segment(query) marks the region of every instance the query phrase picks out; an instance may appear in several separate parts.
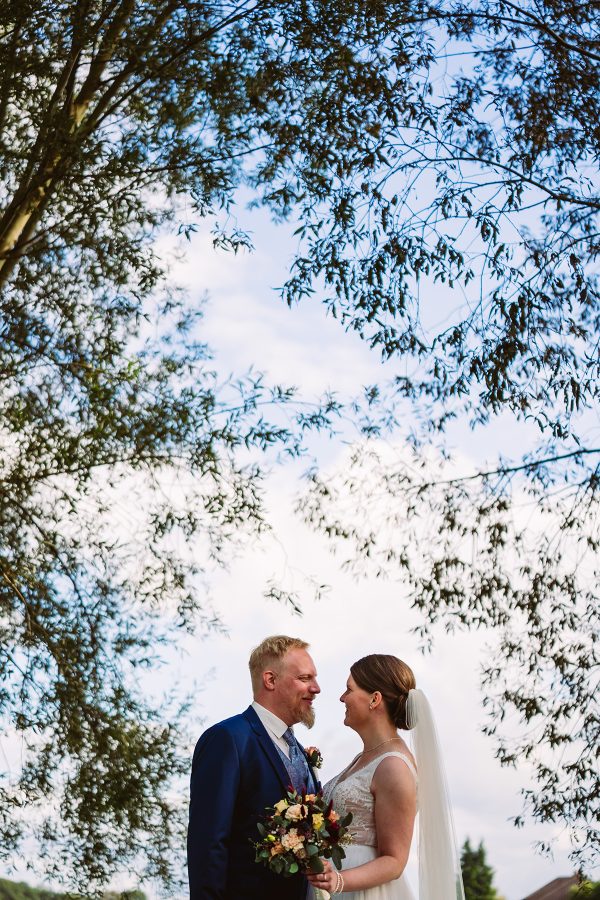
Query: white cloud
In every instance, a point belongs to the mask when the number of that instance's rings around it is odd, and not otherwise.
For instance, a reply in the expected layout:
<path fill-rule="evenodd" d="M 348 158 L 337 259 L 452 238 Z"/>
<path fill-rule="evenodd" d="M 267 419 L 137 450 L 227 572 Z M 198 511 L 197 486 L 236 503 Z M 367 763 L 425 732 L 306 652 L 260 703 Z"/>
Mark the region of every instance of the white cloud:
<path fill-rule="evenodd" d="M 237 255 L 213 250 L 208 228 L 200 230 L 192 239 L 187 261 L 174 267 L 173 276 L 188 287 L 191 295 L 200 298 L 207 290 L 209 299 L 201 336 L 215 351 L 215 360 L 220 369 L 240 371 L 250 367 L 267 371 L 272 381 L 298 384 L 307 398 L 333 387 L 342 394 L 353 394 L 361 385 L 381 375 L 382 364 L 377 353 L 371 352 L 355 333 L 344 334 L 339 322 L 327 314 L 317 295 L 309 299 L 298 308 L 289 309 L 275 291 L 284 281 L 290 259 L 290 246 L 287 240 L 288 227 L 267 225 L 263 216 L 256 215 L 263 231 L 254 252 L 241 251 Z"/>

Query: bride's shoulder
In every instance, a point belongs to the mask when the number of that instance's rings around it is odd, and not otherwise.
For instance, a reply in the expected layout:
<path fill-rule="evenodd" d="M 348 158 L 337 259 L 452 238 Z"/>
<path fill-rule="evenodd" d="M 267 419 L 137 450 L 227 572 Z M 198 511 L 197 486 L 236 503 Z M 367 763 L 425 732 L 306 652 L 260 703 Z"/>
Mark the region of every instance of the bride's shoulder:
<path fill-rule="evenodd" d="M 390 781 L 404 780 L 408 778 L 412 781 L 416 782 L 417 778 L 417 772 L 414 759 L 409 752 L 402 750 L 396 751 L 389 751 L 377 758 L 376 763 L 373 779 L 379 782 L 386 783 Z"/>

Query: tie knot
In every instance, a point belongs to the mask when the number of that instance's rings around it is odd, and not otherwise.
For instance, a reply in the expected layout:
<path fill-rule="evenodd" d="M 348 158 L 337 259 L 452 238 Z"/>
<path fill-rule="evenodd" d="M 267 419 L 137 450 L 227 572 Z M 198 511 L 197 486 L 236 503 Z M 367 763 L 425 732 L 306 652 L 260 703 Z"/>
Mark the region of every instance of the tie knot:
<path fill-rule="evenodd" d="M 290 747 L 295 746 L 295 737 L 291 727 L 288 727 L 282 736 L 283 738 Z"/>

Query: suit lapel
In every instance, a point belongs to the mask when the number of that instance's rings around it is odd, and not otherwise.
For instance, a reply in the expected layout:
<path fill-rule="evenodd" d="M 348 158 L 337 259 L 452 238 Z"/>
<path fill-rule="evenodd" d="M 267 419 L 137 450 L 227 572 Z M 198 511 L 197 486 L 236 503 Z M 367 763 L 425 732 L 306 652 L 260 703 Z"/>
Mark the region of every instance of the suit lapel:
<path fill-rule="evenodd" d="M 243 714 L 249 723 L 255 734 L 262 749 L 272 765 L 281 783 L 284 793 L 288 790 L 290 778 L 287 771 L 271 738 L 253 708 L 250 705 Z"/>

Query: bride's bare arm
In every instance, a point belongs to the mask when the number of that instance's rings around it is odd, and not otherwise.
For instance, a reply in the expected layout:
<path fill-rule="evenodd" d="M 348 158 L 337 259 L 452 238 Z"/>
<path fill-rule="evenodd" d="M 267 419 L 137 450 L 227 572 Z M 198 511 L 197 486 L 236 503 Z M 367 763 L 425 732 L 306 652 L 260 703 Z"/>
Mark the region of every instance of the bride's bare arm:
<path fill-rule="evenodd" d="M 386 883 L 399 877 L 404 870 L 408 859 L 416 814 L 416 787 L 414 777 L 404 762 L 397 757 L 386 757 L 377 767 L 371 785 L 371 790 L 375 798 L 375 817 L 378 853 L 376 858 L 360 866 L 342 870 L 344 881 L 344 892 L 364 890 Z M 318 875 L 309 878 L 313 885 L 332 893 L 336 885 L 336 876 L 332 866 L 326 865 L 326 880 L 320 880 Z"/>
<path fill-rule="evenodd" d="M 375 883 L 379 884 L 400 876 L 407 863 L 412 839 L 416 812 L 416 785 L 414 776 L 403 761 L 396 757 L 386 757 L 376 770 L 371 787 L 375 800 L 375 817 L 379 858 L 373 862 L 377 862 L 384 857 L 392 861 L 393 873 L 390 877 Z"/>

